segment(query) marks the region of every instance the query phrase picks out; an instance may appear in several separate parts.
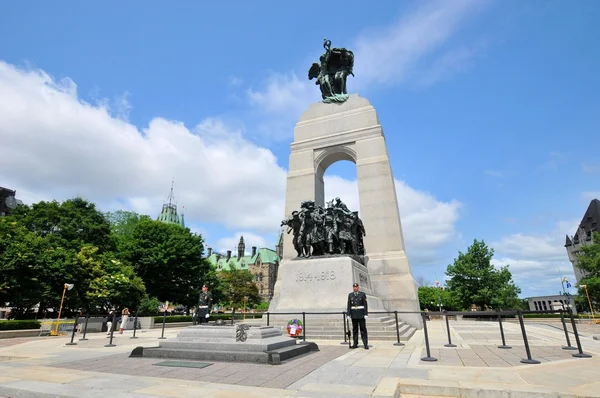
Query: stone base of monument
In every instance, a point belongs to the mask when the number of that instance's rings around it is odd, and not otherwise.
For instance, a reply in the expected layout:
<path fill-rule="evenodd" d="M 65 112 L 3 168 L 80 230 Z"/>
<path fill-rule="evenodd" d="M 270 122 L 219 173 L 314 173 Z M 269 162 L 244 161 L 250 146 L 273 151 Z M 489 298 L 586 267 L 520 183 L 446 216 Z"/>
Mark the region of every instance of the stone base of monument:
<path fill-rule="evenodd" d="M 367 294 L 369 310 L 383 310 L 383 305 L 380 299 L 373 295 L 370 277 L 367 267 L 348 256 L 339 255 L 337 256 L 317 257 L 306 259 L 284 260 L 279 267 L 276 291 L 269 307 L 269 313 L 300 311 L 309 312 L 315 312 L 346 311 L 347 296 L 352 290 L 353 283 L 358 283 L 361 291 Z"/>
<path fill-rule="evenodd" d="M 359 283 L 360 290 L 367 294 L 369 311 L 385 311 L 383 301 L 374 294 L 371 278 L 367 267 L 352 257 L 338 255 L 303 259 L 299 258 L 283 261 L 279 268 L 279 273 L 274 295 L 269 308 L 269 325 L 277 327 L 285 332 L 287 323 L 293 319 L 303 320 L 302 312 L 304 312 L 304 331 L 308 339 L 344 339 L 344 329 L 345 319 L 342 313 L 346 310 L 347 298 L 352 289 L 353 282 Z M 397 334 L 396 329 L 396 322 L 393 314 L 371 314 L 367 322 L 370 340 L 396 340 L 399 333 L 401 341 L 408 341 L 417 329 L 399 319 Z M 267 322 L 263 315 L 263 324 Z"/>
<path fill-rule="evenodd" d="M 130 357 L 144 357 L 195 360 L 201 360 L 260 363 L 279 364 L 283 361 L 313 351 L 318 351 L 318 346 L 313 343 L 296 341 L 294 338 L 283 336 L 279 328 L 267 326 L 250 326 L 242 324 L 221 326 L 213 325 L 201 325 L 188 327 L 182 330 L 174 340 L 161 341 L 158 347 L 148 348 L 138 347 L 133 350 Z"/>

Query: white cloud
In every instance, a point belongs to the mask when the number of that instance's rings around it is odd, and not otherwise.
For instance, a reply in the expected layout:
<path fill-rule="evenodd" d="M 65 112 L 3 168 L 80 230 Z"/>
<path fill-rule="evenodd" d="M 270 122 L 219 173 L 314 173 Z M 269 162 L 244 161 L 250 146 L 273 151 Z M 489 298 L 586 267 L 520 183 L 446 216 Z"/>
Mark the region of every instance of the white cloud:
<path fill-rule="evenodd" d="M 484 48 L 484 42 L 479 39 L 473 44 L 446 47 L 467 21 L 490 3 L 486 0 L 462 0 L 448 1 L 439 0 L 419 3 L 417 7 L 389 25 L 362 32 L 349 43 L 331 43 L 335 46 L 347 47 L 355 53 L 355 77 L 349 77 L 349 92 L 357 92 L 378 84 L 387 87 L 413 80 L 419 87 L 428 86 L 444 78 L 465 68 L 469 60 Z M 247 93 L 250 102 L 269 115 L 277 113 L 291 121 L 296 120 L 302 111 L 311 103 L 320 99 L 319 88 L 305 77 L 311 62 L 318 62 L 318 54 L 305 64 L 304 70 L 288 73 L 271 73 L 261 89 L 251 88 Z"/>
<path fill-rule="evenodd" d="M 431 194 L 413 189 L 402 181 L 395 180 L 396 189 L 407 254 L 411 262 L 421 265 L 430 264 L 440 259 L 437 251 L 444 247 L 448 243 L 457 238 L 456 223 L 459 218 L 461 205 L 458 201 L 443 202 L 438 200 Z M 359 203 L 357 181 L 350 181 L 338 176 L 331 176 L 325 175 L 325 189 L 326 201 L 338 196 L 347 204 L 349 208 L 359 210 Z"/>
<path fill-rule="evenodd" d="M 504 173 L 500 171 L 494 170 L 485 170 L 484 173 L 485 175 L 499 179 L 505 178 L 504 177 Z"/>
<path fill-rule="evenodd" d="M 252 245 L 258 248 L 269 248 L 274 250 L 275 248 L 272 242 L 268 241 L 265 237 L 248 231 L 235 232 L 232 236 L 231 236 L 220 239 L 217 241 L 215 247 L 218 252 L 224 253 L 228 250 L 232 250 L 232 256 L 237 256 L 237 247 L 239 243 L 240 236 L 244 236 L 245 250 L 245 254 L 247 255 L 251 254 Z"/>
<path fill-rule="evenodd" d="M 600 174 L 600 164 L 582 164 L 582 170 L 584 173 L 595 174 Z"/>
<path fill-rule="evenodd" d="M 587 204 L 588 204 L 594 199 L 599 199 L 600 197 L 600 191 L 590 191 L 586 192 L 582 192 L 581 195 L 582 200 Z"/>
<path fill-rule="evenodd" d="M 439 50 L 453 38 L 465 22 L 489 3 L 488 1 L 472 0 L 444 1 L 420 2 L 418 7 L 383 29 L 377 29 L 359 36 L 355 41 L 354 47 L 356 51 L 355 71 L 359 88 L 375 83 L 387 85 L 401 83 L 412 77 L 419 75 L 424 71 L 424 77 L 432 82 L 440 79 L 443 73 L 453 71 L 474 54 L 475 48 L 468 50 L 463 47 L 447 51 L 439 57 L 435 57 L 435 52 Z"/>
<path fill-rule="evenodd" d="M 175 177 L 175 198 L 193 231 L 206 234 L 202 223 L 218 223 L 231 230 L 243 231 L 209 245 L 220 250 L 231 250 L 236 246 L 240 235 L 244 235 L 248 251 L 254 246 L 271 248 L 283 217 L 286 171 L 277 165 L 275 156 L 267 149 L 256 146 L 243 138 L 241 131 L 233 130 L 217 119 L 206 119 L 192 129 L 179 122 L 155 117 L 142 132 L 126 121 L 110 114 L 105 106 L 88 104 L 79 99 L 76 84 L 68 79 L 58 83 L 40 70 L 22 70 L 0 61 L 0 181 L 6 186 L 17 191 L 17 196 L 26 203 L 55 199 L 62 200 L 78 195 L 97 203 L 101 210 L 130 209 L 155 217 L 168 194 L 172 178 Z M 447 203 L 439 201 L 431 195 L 411 188 L 401 181 L 396 182 L 407 249 L 413 262 L 423 264 L 435 257 L 435 251 L 453 238 L 460 204 L 454 201 Z M 359 209 L 356 182 L 326 175 L 327 196 L 340 196 L 353 208 Z"/>
<path fill-rule="evenodd" d="M 19 69 L 0 61 L 0 179 L 4 185 L 18 190 L 18 196 L 27 203 L 53 198 L 60 200 L 79 195 L 97 202 L 102 209 L 129 208 L 154 216 L 168 193 L 171 181 L 175 176 L 175 193 L 179 204 L 186 206 L 186 219 L 220 223 L 233 228 L 254 228 L 258 230 L 272 230 L 278 226 L 282 215 L 286 171 L 277 165 L 275 156 L 269 150 L 257 146 L 244 139 L 239 131 L 232 131 L 218 119 L 207 119 L 191 130 L 181 123 L 160 118 L 153 119 L 143 131 L 111 114 L 105 106 L 88 104 L 78 98 L 76 84 L 68 78 L 58 82 L 42 71 Z"/>
<path fill-rule="evenodd" d="M 551 230 L 545 233 L 533 234 L 520 233 L 509 235 L 489 244 L 496 252 L 492 263 L 498 267 L 508 265 L 516 284 L 521 287 L 525 295 L 535 295 L 556 294 L 561 287 L 560 282 L 560 276 L 567 276 L 574 280 L 574 273 L 565 248 L 565 235 L 572 235 L 576 230 L 580 220 L 569 220 L 556 223 Z"/>

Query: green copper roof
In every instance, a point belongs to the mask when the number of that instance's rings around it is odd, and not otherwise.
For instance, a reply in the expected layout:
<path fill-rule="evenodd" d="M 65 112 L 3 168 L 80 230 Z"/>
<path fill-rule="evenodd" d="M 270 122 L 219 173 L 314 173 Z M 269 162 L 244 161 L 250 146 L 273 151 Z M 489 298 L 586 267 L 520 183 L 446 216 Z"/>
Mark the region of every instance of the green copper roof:
<path fill-rule="evenodd" d="M 171 203 L 163 204 L 162 210 L 157 219 L 159 221 L 167 223 L 174 223 L 185 227 L 184 218 L 183 213 L 180 217 L 177 213 L 177 206 Z"/>
<path fill-rule="evenodd" d="M 228 262 L 226 255 L 220 255 L 216 253 L 212 253 L 207 259 L 218 271 L 223 270 L 229 270 L 233 268 L 240 270 L 248 269 L 250 265 L 255 265 L 258 259 L 263 263 L 270 264 L 279 263 L 279 258 L 274 250 L 266 248 L 262 248 L 257 250 L 256 256 L 231 257 Z M 217 261 L 217 256 L 220 259 Z"/>
<path fill-rule="evenodd" d="M 177 213 L 177 206 L 175 202 L 173 191 L 173 187 L 174 181 L 173 181 L 172 185 L 168 199 L 168 202 L 165 202 L 162 207 L 162 210 L 157 219 L 159 221 L 166 223 L 173 223 L 185 227 L 184 219 L 184 215 L 179 216 Z"/>

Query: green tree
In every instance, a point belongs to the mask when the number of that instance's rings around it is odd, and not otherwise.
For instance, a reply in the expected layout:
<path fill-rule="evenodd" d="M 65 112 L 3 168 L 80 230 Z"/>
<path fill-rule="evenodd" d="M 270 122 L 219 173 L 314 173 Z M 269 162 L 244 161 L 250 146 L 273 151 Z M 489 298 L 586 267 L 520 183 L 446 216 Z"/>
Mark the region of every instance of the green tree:
<path fill-rule="evenodd" d="M 225 299 L 232 308 L 243 308 L 245 302 L 246 306 L 252 307 L 261 303 L 262 299 L 254 282 L 254 276 L 250 271 L 231 268 L 230 270 L 226 270 L 219 273 L 219 277 L 223 283 L 223 292 L 225 296 Z"/>
<path fill-rule="evenodd" d="M 32 232 L 39 236 L 47 238 L 54 246 L 58 246 L 79 251 L 84 244 L 90 244 L 99 248 L 101 252 L 115 250 L 114 243 L 110 233 L 110 225 L 101 212 L 96 209 L 95 205 L 81 198 L 73 198 L 60 203 L 56 201 L 48 202 L 43 201 L 30 206 L 17 206 L 11 217 Z"/>
<path fill-rule="evenodd" d="M 84 246 L 78 255 L 79 262 L 86 264 L 92 271 L 92 278 L 87 289 L 86 294 L 87 299 L 90 309 L 99 309 L 102 311 L 106 311 L 110 309 L 135 308 L 139 306 L 141 301 L 145 295 L 145 287 L 143 281 L 135 272 L 132 266 L 126 264 L 116 259 L 113 253 L 109 253 L 99 254 L 97 248 L 92 246 Z"/>
<path fill-rule="evenodd" d="M 133 265 L 136 272 L 143 280 L 148 294 L 162 301 L 176 302 L 189 307 L 195 305 L 204 279 L 210 274 L 210 265 L 203 257 L 203 240 L 201 236 L 191 233 L 189 229 L 175 224 L 169 224 L 151 220 L 143 219 L 136 225 L 130 237 L 126 240 L 121 253 L 121 259 Z"/>
<path fill-rule="evenodd" d="M 460 310 L 460 307 L 451 291 L 447 289 L 434 286 L 419 286 L 418 291 L 419 299 L 421 310 L 426 308 L 431 311 L 439 311 L 439 303 L 441 302 L 442 306 L 442 310 L 453 311 Z"/>
<path fill-rule="evenodd" d="M 139 315 L 153 315 L 158 314 L 158 310 L 161 303 L 158 299 L 154 297 L 150 297 L 146 294 L 142 299 L 137 309 Z"/>
<path fill-rule="evenodd" d="M 109 223 L 112 236 L 115 241 L 117 252 L 124 250 L 127 245 L 127 241 L 131 238 L 136 227 L 142 220 L 151 220 L 150 216 L 146 215 L 141 215 L 135 212 L 119 210 L 119 211 L 103 213 Z"/>
<path fill-rule="evenodd" d="M 590 300 L 592 303 L 593 308 L 598 308 L 600 304 L 600 233 L 594 231 L 591 244 L 582 245 L 578 254 L 576 255 L 578 267 L 583 271 L 584 277 L 578 282 L 578 298 L 581 308 L 585 308 L 585 311 L 589 311 L 589 303 L 586 295 L 586 291 L 583 285 L 586 285 Z"/>
<path fill-rule="evenodd" d="M 484 241 L 479 241 L 475 239 L 473 244 L 469 247 L 466 253 L 459 252 L 459 256 L 455 259 L 453 264 L 447 267 L 446 275 L 451 278 L 447 281 L 447 288 L 452 291 L 459 305 L 465 310 L 470 308 L 472 303 L 483 310 L 490 308 L 501 309 L 517 308 L 519 304 L 518 294 L 522 291 L 514 284 L 508 265 L 497 270 L 491 263 L 494 251 L 488 248 Z"/>
<path fill-rule="evenodd" d="M 30 232 L 23 226 L 7 217 L 2 217 L 0 221 L 0 284 L 3 288 L 0 292 L 0 302 L 6 302 L 15 307 L 13 313 L 18 319 L 39 302 L 47 287 L 46 281 L 43 277 L 45 264 L 43 254 L 46 250 L 45 242 L 42 238 Z"/>

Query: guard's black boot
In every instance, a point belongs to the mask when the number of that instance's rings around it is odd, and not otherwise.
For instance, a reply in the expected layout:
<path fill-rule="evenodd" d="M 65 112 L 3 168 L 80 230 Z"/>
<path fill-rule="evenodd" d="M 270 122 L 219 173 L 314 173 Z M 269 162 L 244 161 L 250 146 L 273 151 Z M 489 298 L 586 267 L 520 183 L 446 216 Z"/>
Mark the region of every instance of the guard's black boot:
<path fill-rule="evenodd" d="M 364 345 L 364 349 L 368 350 L 369 348 L 369 346 L 368 345 Z"/>
<path fill-rule="evenodd" d="M 350 346 L 350 349 L 355 349 L 359 346 L 357 345 L 354 345 Z"/>

